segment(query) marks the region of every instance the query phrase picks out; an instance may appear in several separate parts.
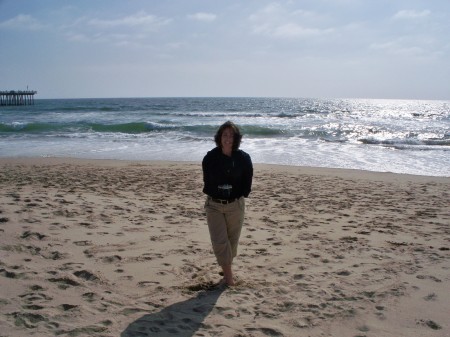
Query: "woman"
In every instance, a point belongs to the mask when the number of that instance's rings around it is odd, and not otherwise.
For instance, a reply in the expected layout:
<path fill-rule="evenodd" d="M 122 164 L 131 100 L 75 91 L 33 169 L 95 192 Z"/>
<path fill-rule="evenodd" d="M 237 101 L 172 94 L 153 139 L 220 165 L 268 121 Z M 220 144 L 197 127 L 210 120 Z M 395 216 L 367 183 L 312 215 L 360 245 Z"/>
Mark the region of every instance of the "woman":
<path fill-rule="evenodd" d="M 251 189 L 253 173 L 253 168 L 250 156 L 239 148 L 242 136 L 237 126 L 229 120 L 219 128 L 214 138 L 217 147 L 207 153 L 202 162 L 204 185 L 203 191 L 207 196 L 205 207 L 212 245 L 218 264 L 222 267 L 225 283 L 230 286 L 234 285 L 232 269 L 232 262 L 237 253 L 237 247 L 244 219 L 245 203 L 245 197 L 249 196 Z"/>

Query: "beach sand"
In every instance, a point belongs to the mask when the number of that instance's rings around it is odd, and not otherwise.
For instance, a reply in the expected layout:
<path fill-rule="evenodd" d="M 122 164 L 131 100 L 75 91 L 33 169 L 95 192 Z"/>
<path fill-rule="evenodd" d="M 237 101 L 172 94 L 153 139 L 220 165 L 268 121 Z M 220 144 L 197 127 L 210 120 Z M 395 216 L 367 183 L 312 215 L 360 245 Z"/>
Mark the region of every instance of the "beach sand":
<path fill-rule="evenodd" d="M 450 336 L 450 178 L 416 176 L 347 170 L 255 165 L 253 190 L 247 202 L 246 217 L 234 268 L 238 285 L 227 289 L 217 284 L 221 277 L 212 252 L 203 206 L 201 163 L 103 161 L 66 159 L 35 158 L 31 159 L 0 159 L 0 336 L 236 336 Z"/>

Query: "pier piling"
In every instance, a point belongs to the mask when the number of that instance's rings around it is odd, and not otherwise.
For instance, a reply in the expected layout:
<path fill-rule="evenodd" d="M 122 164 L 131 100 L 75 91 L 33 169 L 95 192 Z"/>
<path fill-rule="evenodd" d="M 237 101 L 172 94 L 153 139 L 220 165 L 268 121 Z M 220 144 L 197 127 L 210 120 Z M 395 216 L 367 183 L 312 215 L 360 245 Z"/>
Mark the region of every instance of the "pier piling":
<path fill-rule="evenodd" d="M 32 91 L 28 90 L 24 91 L 16 91 L 12 90 L 10 91 L 0 91 L 0 106 L 9 106 L 30 105 L 34 105 L 34 95 L 38 92 L 36 91 Z"/>

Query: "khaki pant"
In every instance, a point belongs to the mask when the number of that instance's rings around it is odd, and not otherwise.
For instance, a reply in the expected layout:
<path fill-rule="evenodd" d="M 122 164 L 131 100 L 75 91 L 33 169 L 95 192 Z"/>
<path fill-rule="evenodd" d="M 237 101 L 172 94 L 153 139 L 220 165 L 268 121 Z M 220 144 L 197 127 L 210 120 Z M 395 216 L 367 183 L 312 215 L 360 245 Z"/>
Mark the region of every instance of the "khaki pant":
<path fill-rule="evenodd" d="M 217 261 L 220 266 L 231 265 L 233 259 L 237 254 L 238 243 L 244 219 L 245 205 L 245 199 L 243 197 L 229 204 L 223 204 L 212 201 L 210 197 L 207 197 L 205 208 L 207 217 L 207 221 L 214 253 L 216 257 Z"/>

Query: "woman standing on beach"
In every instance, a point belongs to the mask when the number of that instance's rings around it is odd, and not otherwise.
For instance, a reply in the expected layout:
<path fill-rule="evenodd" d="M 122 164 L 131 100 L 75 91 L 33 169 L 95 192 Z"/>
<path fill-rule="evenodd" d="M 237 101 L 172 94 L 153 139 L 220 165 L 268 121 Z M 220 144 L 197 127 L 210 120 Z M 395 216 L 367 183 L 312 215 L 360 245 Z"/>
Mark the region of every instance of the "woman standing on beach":
<path fill-rule="evenodd" d="M 244 219 L 245 205 L 245 199 L 251 191 L 253 172 L 253 166 L 250 156 L 245 152 L 239 149 L 242 137 L 238 127 L 233 123 L 229 121 L 220 126 L 214 138 L 216 147 L 207 153 L 202 162 L 204 186 L 203 191 L 207 196 L 205 207 L 208 226 L 214 253 L 218 263 L 222 268 L 226 284 L 230 286 L 234 285 L 232 269 L 232 262 L 237 253 L 238 243 Z"/>

